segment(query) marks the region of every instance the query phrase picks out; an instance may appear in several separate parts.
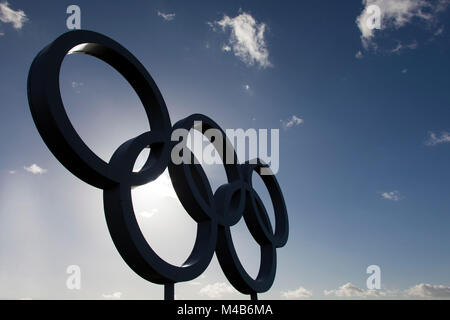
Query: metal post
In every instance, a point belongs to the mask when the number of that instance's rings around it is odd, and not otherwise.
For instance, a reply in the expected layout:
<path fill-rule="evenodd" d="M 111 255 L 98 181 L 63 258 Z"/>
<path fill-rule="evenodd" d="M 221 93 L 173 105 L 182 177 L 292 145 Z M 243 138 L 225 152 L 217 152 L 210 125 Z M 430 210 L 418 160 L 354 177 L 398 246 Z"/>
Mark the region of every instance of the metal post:
<path fill-rule="evenodd" d="M 172 284 L 165 284 L 164 287 L 164 300 L 174 300 L 174 283 L 170 283 Z"/>

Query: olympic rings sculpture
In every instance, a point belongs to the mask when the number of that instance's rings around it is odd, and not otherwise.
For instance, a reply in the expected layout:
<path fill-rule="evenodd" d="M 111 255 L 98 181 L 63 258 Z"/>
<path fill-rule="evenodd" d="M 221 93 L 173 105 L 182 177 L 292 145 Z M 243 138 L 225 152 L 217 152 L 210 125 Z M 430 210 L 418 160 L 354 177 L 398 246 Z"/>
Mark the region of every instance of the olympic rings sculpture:
<path fill-rule="evenodd" d="M 113 40 L 101 34 L 92 31 L 76 30 L 63 34 L 45 48 L 35 57 L 28 74 L 28 96 L 31 112 L 38 131 L 51 152 L 73 174 L 87 183 L 104 191 L 104 209 L 108 228 L 115 246 L 126 263 L 141 277 L 154 283 L 168 285 L 195 279 L 206 269 L 215 253 L 222 269 L 230 283 L 241 293 L 253 295 L 269 290 L 273 283 L 276 271 L 276 249 L 286 244 L 289 231 L 287 211 L 281 190 L 274 175 L 260 175 L 269 192 L 275 213 L 275 231 L 271 225 L 264 204 L 252 186 L 252 175 L 269 166 L 259 160 L 254 164 L 248 162 L 244 164 L 224 164 L 228 182 L 213 192 L 205 172 L 199 164 L 174 164 L 169 158 L 175 142 L 171 141 L 171 132 L 179 128 L 196 129 L 193 122 L 202 121 L 202 135 L 209 127 L 223 132 L 223 146 L 237 158 L 236 154 L 222 129 L 212 119 L 197 113 L 179 121 L 172 127 L 165 102 L 155 82 L 145 68 L 129 51 Z M 151 130 L 125 142 L 116 150 L 108 163 L 91 151 L 74 129 L 66 113 L 59 89 L 59 75 L 64 56 L 75 52 L 91 55 L 106 62 L 121 74 L 131 85 L 139 96 L 145 110 Z M 148 183 L 156 179 L 167 167 L 174 189 L 184 208 L 198 225 L 195 245 L 187 260 L 179 267 L 168 263 L 158 256 L 146 241 L 140 229 L 134 213 L 130 188 Z M 260 247 L 261 263 L 257 278 L 253 279 L 245 270 L 238 257 L 232 240 L 230 228 L 242 218 Z M 145 164 L 139 172 L 133 172 L 134 161 L 145 147 L 150 147 L 151 151 Z M 223 152 L 218 151 L 223 161 Z"/>

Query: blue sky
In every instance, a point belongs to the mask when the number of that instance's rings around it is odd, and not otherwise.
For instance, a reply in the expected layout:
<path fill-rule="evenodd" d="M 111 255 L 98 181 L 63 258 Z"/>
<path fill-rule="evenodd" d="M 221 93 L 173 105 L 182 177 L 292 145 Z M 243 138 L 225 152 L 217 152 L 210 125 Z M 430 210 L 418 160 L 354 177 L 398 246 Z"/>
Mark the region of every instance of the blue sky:
<path fill-rule="evenodd" d="M 2 153 L 0 160 L 0 298 L 127 299 L 161 299 L 162 288 L 142 280 L 127 267 L 111 242 L 103 215 L 102 192 L 78 180 L 53 157 L 38 134 L 30 115 L 26 93 L 27 72 L 36 53 L 66 30 L 67 6 L 74 3 L 81 7 L 81 28 L 100 32 L 119 42 L 135 55 L 153 76 L 165 99 L 173 123 L 195 112 L 210 116 L 224 128 L 280 128 L 280 168 L 277 177 L 284 193 L 290 219 L 290 237 L 287 246 L 278 250 L 278 273 L 272 289 L 261 298 L 450 298 L 450 173 L 448 166 L 450 155 L 450 4 L 448 0 L 264 1 L 132 1 L 114 3 L 110 1 L 7 1 L 0 0 L 1 117 L 0 138 Z M 143 110 L 136 94 L 121 76 L 104 63 L 89 56 L 71 55 L 64 62 L 60 79 L 61 91 L 69 117 L 85 142 L 107 161 L 119 144 L 147 130 Z M 162 176 L 158 186 L 167 193 L 155 195 L 150 186 L 135 191 L 136 211 L 150 213 L 139 218 L 145 235 L 166 260 L 181 264 L 194 242 L 195 225 L 170 192 L 170 183 Z M 178 284 L 175 291 L 179 299 L 248 298 L 231 290 L 215 258 L 203 276 L 190 283 Z M 232 232 L 241 258 L 250 272 L 256 274 L 259 261 L 258 247 L 241 221 Z M 381 8 L 381 29 L 369 30 L 364 24 L 365 8 L 373 3 Z M 377 264 L 381 269 L 381 290 L 373 292 L 366 289 L 366 267 Z M 81 267 L 81 290 L 66 289 L 66 267 L 75 264 Z M 226 179 L 218 173 L 213 184 Z M 242 28 L 256 33 L 235 33 Z"/>

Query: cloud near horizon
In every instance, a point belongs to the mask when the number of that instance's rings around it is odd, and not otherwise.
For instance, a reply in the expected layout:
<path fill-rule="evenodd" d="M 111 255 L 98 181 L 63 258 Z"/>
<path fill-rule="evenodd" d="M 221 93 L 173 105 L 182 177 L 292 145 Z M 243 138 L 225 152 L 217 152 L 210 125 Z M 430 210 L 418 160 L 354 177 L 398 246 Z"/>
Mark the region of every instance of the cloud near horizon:
<path fill-rule="evenodd" d="M 386 292 L 385 292 L 381 290 L 364 290 L 356 286 L 349 282 L 341 286 L 337 289 L 333 290 L 324 290 L 324 294 L 327 296 L 332 295 L 334 295 L 338 297 L 382 297 L 386 296 Z"/>
<path fill-rule="evenodd" d="M 102 294 L 102 297 L 106 299 L 120 299 L 122 295 L 122 292 L 115 292 L 111 294 Z"/>
<path fill-rule="evenodd" d="M 231 286 L 226 283 L 222 282 L 218 282 L 213 284 L 209 284 L 202 288 L 199 292 L 201 295 L 205 295 L 211 298 L 219 298 L 223 297 L 224 294 L 230 294 L 238 292 Z"/>
<path fill-rule="evenodd" d="M 425 298 L 450 298 L 450 286 L 438 285 L 434 285 L 423 283 L 421 283 L 406 290 L 406 294 L 410 296 L 420 297 Z"/>
<path fill-rule="evenodd" d="M 283 291 L 281 294 L 282 296 L 283 297 L 287 299 L 303 299 L 312 297 L 312 292 L 308 290 L 303 287 L 299 287 L 298 289 L 294 290 Z"/>

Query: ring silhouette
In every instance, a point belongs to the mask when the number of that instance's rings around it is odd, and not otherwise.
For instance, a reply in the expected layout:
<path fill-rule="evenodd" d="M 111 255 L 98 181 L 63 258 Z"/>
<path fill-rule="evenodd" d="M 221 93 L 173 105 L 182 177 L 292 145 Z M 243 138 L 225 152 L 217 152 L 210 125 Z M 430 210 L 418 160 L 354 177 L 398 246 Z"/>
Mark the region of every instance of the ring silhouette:
<path fill-rule="evenodd" d="M 269 169 L 268 165 L 258 159 L 242 164 L 238 163 L 236 154 L 224 131 L 210 118 L 197 113 L 179 121 L 172 127 L 166 104 L 155 82 L 141 63 L 125 48 L 110 38 L 92 31 L 77 30 L 63 34 L 42 50 L 33 61 L 28 76 L 28 96 L 31 112 L 38 131 L 49 149 L 66 168 L 81 180 L 104 191 L 104 209 L 109 232 L 118 251 L 127 264 L 143 278 L 154 283 L 168 285 L 194 279 L 206 270 L 215 252 L 226 278 L 241 293 L 253 295 L 269 290 L 273 283 L 276 271 L 276 249 L 285 245 L 288 239 L 289 227 L 287 211 L 281 190 L 274 175 L 260 175 L 270 195 L 275 215 L 275 229 L 274 231 L 263 203 L 252 185 L 252 174 L 260 172 L 261 168 Z M 109 64 L 127 80 L 139 96 L 147 116 L 151 130 L 125 142 L 117 148 L 109 162 L 105 162 L 86 145 L 73 127 L 65 110 L 59 87 L 59 75 L 62 62 L 66 55 L 73 53 L 82 53 L 91 55 Z M 131 188 L 153 182 L 167 167 L 173 186 L 184 208 L 197 224 L 197 233 L 194 246 L 187 260 L 180 266 L 174 266 L 161 259 L 146 241 L 140 229 L 134 213 L 131 192 Z M 235 160 L 232 165 L 225 162 L 223 150 L 217 150 L 223 162 L 228 181 L 213 192 L 205 172 L 197 161 L 176 164 L 169 158 L 177 142 L 171 141 L 172 132 L 177 129 L 198 130 L 213 142 L 205 133 L 209 128 L 221 131 L 226 154 L 232 154 Z M 239 259 L 233 243 L 230 230 L 243 217 L 250 232 L 260 247 L 261 264 L 255 280 L 246 272 Z M 143 149 L 150 147 L 151 151 L 141 171 L 133 172 L 133 167 L 136 159 Z M 194 125 L 198 120 L 202 123 L 201 129 Z M 192 152 L 187 157 L 191 159 L 196 158 Z"/>

